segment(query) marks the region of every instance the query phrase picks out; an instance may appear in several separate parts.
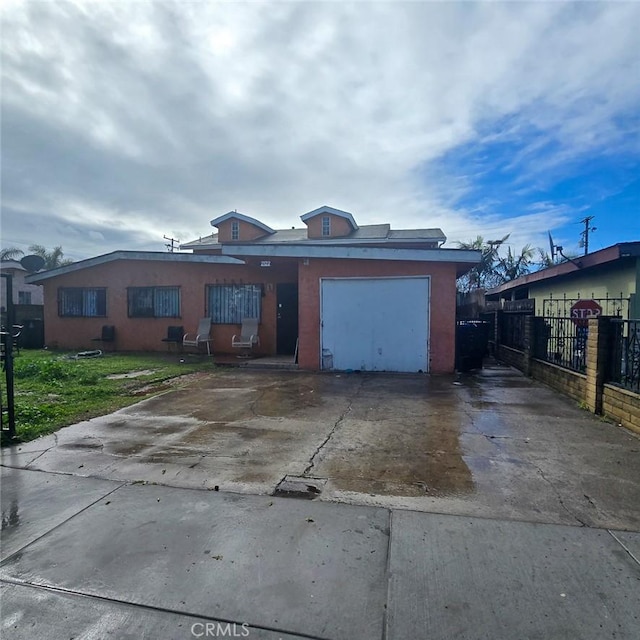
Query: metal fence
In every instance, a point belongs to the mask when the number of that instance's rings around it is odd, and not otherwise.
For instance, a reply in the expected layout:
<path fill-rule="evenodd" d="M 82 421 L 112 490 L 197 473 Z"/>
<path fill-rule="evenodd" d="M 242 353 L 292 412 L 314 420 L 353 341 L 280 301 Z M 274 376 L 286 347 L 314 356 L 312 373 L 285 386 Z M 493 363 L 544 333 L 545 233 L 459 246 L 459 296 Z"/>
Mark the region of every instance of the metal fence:
<path fill-rule="evenodd" d="M 524 350 L 525 346 L 525 327 L 526 319 L 531 314 L 519 313 L 503 313 L 500 329 L 500 343 L 505 346 L 520 350 Z"/>
<path fill-rule="evenodd" d="M 628 318 L 630 307 L 630 297 L 623 297 L 622 292 L 619 297 L 611 297 L 607 296 L 603 298 L 594 298 L 592 293 L 591 298 L 569 298 L 565 296 L 557 298 L 551 297 L 543 300 L 542 316 L 547 317 L 571 317 L 571 309 L 574 305 L 582 300 L 591 300 L 599 305 L 602 310 L 601 315 L 606 316 L 614 316 L 622 318 Z"/>
<path fill-rule="evenodd" d="M 565 368 L 582 373 L 586 370 L 586 348 L 588 333 L 588 326 L 585 322 L 579 324 L 569 317 L 544 317 L 542 322 L 537 328 L 535 357 Z"/>
<path fill-rule="evenodd" d="M 610 367 L 608 374 L 608 380 L 634 392 L 640 392 L 640 320 L 624 320 L 615 319 L 611 320 Z"/>

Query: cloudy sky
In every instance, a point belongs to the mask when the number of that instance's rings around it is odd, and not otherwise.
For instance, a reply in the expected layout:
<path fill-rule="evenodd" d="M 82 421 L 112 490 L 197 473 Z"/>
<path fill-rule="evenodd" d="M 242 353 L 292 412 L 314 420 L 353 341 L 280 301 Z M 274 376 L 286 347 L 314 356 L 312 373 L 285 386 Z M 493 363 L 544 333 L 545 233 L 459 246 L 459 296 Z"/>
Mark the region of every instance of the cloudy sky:
<path fill-rule="evenodd" d="M 595 215 L 591 249 L 640 238 L 640 45 L 640 3 L 606 2 L 374 2 L 118 2 L 4 1 L 2 8 L 2 246 L 62 245 L 67 256 L 78 259 L 118 249 L 164 249 L 163 234 L 187 241 L 212 232 L 208 221 L 234 208 L 277 228 L 301 226 L 299 215 L 325 204 L 352 212 L 359 223 L 391 222 L 394 228 L 441 226 L 452 245 L 480 234 L 491 239 L 510 233 L 515 249 L 528 242 L 545 247 L 547 229 L 568 249 L 577 250 L 582 217 Z"/>

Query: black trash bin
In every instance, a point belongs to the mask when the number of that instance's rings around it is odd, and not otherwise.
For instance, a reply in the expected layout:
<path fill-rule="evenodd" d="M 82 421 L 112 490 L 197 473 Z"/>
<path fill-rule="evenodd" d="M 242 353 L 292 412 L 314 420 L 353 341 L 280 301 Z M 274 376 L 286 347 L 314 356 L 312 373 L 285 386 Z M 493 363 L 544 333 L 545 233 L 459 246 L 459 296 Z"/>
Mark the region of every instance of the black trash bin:
<path fill-rule="evenodd" d="M 474 320 L 463 320 L 456 323 L 456 369 L 459 371 L 467 371 L 478 368 L 482 368 L 484 355 L 487 355 L 489 335 L 491 326 L 489 322 Z"/>
<path fill-rule="evenodd" d="M 43 320 L 39 318 L 33 318 L 23 320 L 23 327 L 19 339 L 20 347 L 26 349 L 39 349 L 44 347 L 44 327 Z"/>

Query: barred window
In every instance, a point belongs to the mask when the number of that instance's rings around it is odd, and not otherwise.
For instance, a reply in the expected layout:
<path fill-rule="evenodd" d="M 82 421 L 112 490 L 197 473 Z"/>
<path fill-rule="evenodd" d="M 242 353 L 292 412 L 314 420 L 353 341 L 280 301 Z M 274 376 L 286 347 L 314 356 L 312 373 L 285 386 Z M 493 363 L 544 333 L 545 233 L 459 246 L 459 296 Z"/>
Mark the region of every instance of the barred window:
<path fill-rule="evenodd" d="M 128 305 L 128 317 L 180 317 L 180 287 L 130 287 L 127 289 Z"/>
<path fill-rule="evenodd" d="M 214 324 L 240 324 L 244 318 L 261 318 L 261 309 L 262 289 L 261 285 L 230 284 L 232 285 L 211 285 L 207 287 L 207 314 L 211 317 Z"/>
<path fill-rule="evenodd" d="M 106 310 L 106 288 L 59 288 L 58 293 L 58 315 L 61 317 L 104 317 L 107 315 Z"/>

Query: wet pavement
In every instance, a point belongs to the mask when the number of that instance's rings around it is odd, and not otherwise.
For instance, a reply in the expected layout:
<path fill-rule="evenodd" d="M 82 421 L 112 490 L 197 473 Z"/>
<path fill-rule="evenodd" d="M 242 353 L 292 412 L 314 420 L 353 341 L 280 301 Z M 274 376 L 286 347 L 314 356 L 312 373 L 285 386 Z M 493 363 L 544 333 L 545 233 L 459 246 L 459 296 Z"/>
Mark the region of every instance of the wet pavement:
<path fill-rule="evenodd" d="M 57 434 L 3 452 L 2 465 L 127 482 L 143 482 L 253 494 L 271 494 L 286 476 L 320 478 L 324 489 L 318 499 L 462 515 L 640 530 L 640 438 L 578 408 L 574 402 L 506 367 L 494 365 L 479 373 L 462 376 L 389 376 L 358 374 L 326 375 L 305 373 L 225 370 L 196 377 L 190 384 L 112 414 L 60 430 Z"/>
<path fill-rule="evenodd" d="M 2 451 L 2 539 L 0 573 L 3 638 L 181 638 L 210 637 L 366 639 L 444 638 L 637 638 L 640 614 L 640 438 L 581 410 L 571 401 L 505 367 L 493 366 L 480 373 L 461 376 L 330 375 L 284 372 L 222 371 L 197 377 L 189 385 L 102 418 L 69 427 L 52 436 Z M 312 485 L 322 492 L 313 500 L 270 496 L 286 475 L 289 482 Z"/>

